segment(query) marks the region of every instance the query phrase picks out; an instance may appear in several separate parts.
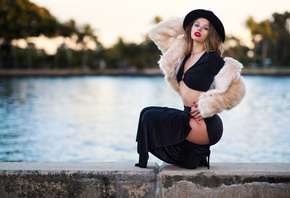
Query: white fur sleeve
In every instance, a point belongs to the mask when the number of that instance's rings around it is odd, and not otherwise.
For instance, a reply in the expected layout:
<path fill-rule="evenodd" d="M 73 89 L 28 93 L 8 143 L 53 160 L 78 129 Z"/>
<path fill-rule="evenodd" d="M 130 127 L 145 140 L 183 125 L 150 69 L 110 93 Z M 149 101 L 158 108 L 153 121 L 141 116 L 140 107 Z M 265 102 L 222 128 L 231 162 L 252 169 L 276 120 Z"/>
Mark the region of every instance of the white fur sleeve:
<path fill-rule="evenodd" d="M 172 19 L 164 21 L 163 21 L 154 26 L 149 33 L 149 37 L 152 39 L 161 51 L 163 55 L 168 49 L 169 49 L 174 42 L 177 37 L 184 34 L 183 26 L 182 26 L 184 18 L 185 17 L 179 17 L 177 18 Z"/>
<path fill-rule="evenodd" d="M 198 108 L 201 114 L 204 118 L 213 116 L 216 113 L 220 113 L 225 109 L 229 110 L 239 104 L 245 95 L 245 86 L 243 81 L 240 75 L 240 72 L 243 66 L 237 61 L 231 58 L 225 58 L 225 65 L 216 76 L 214 81 L 215 85 L 215 88 L 206 92 L 201 94 L 198 101 Z"/>

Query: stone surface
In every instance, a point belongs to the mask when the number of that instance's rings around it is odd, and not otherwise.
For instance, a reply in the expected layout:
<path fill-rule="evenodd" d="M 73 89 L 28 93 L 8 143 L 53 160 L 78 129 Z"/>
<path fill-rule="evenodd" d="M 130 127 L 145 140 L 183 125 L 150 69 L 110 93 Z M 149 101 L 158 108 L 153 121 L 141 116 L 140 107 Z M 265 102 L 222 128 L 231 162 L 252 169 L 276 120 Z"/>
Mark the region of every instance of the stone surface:
<path fill-rule="evenodd" d="M 156 176 L 158 168 L 156 164 L 150 163 L 147 169 L 142 169 L 134 166 L 134 163 L 0 163 L 0 193 L 1 197 L 155 197 L 156 187 Z"/>
<path fill-rule="evenodd" d="M 175 166 L 166 164 L 160 167 L 153 163 L 149 164 L 148 168 L 144 169 L 135 167 L 133 163 L 122 162 L 118 163 L 85 163 L 81 162 L 65 163 L 32 163 L 4 162 L 0 164 L 0 197 L 98 197 L 147 197 L 151 198 L 156 197 L 167 198 L 176 197 L 180 198 L 201 197 L 270 197 L 281 197 L 290 198 L 290 163 L 221 163 L 211 163 L 211 168 L 201 167 L 194 170 L 180 168 Z"/>
<path fill-rule="evenodd" d="M 266 164 L 262 163 L 211 163 L 210 170 L 205 167 L 200 167 L 194 170 L 184 169 L 171 165 L 164 165 L 159 175 L 160 191 L 160 197 L 187 197 L 185 198 L 194 197 L 264 197 L 290 197 L 290 164 L 288 163 L 273 164 L 269 163 Z"/>

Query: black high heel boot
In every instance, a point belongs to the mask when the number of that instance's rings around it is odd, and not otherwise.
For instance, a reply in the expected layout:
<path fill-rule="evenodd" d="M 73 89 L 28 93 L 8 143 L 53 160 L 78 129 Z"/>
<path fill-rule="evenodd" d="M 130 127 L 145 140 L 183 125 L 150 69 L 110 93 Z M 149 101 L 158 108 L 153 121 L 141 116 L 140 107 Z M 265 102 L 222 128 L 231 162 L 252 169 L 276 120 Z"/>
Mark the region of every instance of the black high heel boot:
<path fill-rule="evenodd" d="M 210 161 L 209 163 L 210 159 L 210 151 L 208 152 L 207 153 L 200 162 L 198 166 L 204 166 L 208 167 L 209 170 L 210 167 L 210 163 L 209 165 Z"/>
<path fill-rule="evenodd" d="M 208 170 L 210 167 L 210 151 L 207 156 L 208 160 L 207 159 Z"/>
<path fill-rule="evenodd" d="M 135 166 L 142 168 L 147 168 L 147 164 L 149 157 L 148 153 L 144 154 L 139 154 L 139 163 L 135 164 Z"/>

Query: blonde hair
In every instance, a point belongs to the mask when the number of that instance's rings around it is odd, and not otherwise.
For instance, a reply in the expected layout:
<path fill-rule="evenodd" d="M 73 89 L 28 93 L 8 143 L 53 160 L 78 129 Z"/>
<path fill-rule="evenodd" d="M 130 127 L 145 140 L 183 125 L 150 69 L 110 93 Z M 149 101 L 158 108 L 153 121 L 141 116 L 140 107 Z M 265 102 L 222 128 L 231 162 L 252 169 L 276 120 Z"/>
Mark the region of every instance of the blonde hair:
<path fill-rule="evenodd" d="M 213 25 L 210 22 L 209 27 L 209 31 L 204 43 L 204 47 L 207 52 L 213 51 L 220 55 L 221 56 L 223 52 L 222 41 Z M 185 30 L 185 40 L 186 40 L 188 44 L 186 52 L 186 56 L 187 54 L 189 56 L 192 50 L 193 44 L 193 40 L 191 37 L 191 30 L 195 20 L 187 26 Z"/>

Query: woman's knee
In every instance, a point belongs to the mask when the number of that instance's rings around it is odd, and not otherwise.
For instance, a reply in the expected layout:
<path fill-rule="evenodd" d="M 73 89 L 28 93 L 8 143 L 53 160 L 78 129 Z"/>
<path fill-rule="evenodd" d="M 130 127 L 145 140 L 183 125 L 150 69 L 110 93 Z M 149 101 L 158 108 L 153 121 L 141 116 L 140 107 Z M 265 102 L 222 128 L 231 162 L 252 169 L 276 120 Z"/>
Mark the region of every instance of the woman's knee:
<path fill-rule="evenodd" d="M 144 108 L 141 112 L 140 117 L 143 121 L 149 119 L 151 120 L 152 118 L 156 117 L 157 113 L 156 108 L 157 107 L 152 106 Z"/>
<path fill-rule="evenodd" d="M 150 107 L 147 107 L 143 108 L 143 109 L 140 113 L 140 117 L 143 117 L 145 113 L 151 109 Z"/>
<path fill-rule="evenodd" d="M 151 109 L 153 108 L 151 107 L 147 107 L 143 108 L 143 110 L 141 112 L 141 114 L 144 114 L 145 112 L 150 110 Z"/>
<path fill-rule="evenodd" d="M 146 107 L 141 111 L 141 115 L 148 114 L 149 112 L 149 114 L 154 111 L 155 111 L 156 107 L 152 106 L 148 106 L 150 107 Z"/>
<path fill-rule="evenodd" d="M 140 113 L 140 117 L 143 121 L 144 117 L 148 117 L 145 115 L 149 113 L 148 112 L 153 108 L 151 107 L 145 107 Z"/>

